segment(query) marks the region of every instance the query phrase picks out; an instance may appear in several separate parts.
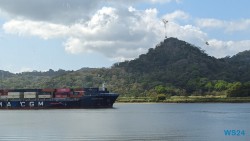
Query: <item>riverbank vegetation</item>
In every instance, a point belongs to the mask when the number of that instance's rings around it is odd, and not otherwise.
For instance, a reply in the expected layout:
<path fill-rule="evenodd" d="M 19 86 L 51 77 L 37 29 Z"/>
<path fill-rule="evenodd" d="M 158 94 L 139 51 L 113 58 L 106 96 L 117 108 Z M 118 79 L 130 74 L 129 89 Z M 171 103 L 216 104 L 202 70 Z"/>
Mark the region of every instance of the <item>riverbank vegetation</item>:
<path fill-rule="evenodd" d="M 119 97 L 117 101 L 117 102 L 124 103 L 153 103 L 157 102 L 164 103 L 249 103 L 250 101 L 250 97 L 233 97 L 215 96 L 172 96 L 164 99 L 160 99 L 153 97 Z"/>

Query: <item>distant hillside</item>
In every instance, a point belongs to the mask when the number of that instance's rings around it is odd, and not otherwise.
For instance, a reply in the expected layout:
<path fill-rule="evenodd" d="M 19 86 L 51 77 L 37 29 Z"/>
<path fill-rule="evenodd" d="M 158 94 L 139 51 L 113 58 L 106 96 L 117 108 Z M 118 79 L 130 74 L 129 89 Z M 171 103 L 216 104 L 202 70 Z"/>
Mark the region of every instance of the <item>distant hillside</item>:
<path fill-rule="evenodd" d="M 114 67 L 123 69 L 127 72 L 131 74 L 132 79 L 136 80 L 136 82 L 143 84 L 145 89 L 151 89 L 157 86 L 161 85 L 165 86 L 170 85 L 183 89 L 188 93 L 192 93 L 196 91 L 203 92 L 215 90 L 220 91 L 227 90 L 233 82 L 237 82 L 244 83 L 250 81 L 250 51 L 245 51 L 238 54 L 230 58 L 230 57 L 219 59 L 209 56 L 205 52 L 199 48 L 195 46 L 184 41 L 179 40 L 175 38 L 167 38 L 153 49 L 154 48 L 149 49 L 148 53 L 140 55 L 139 58 L 133 60 L 115 64 Z"/>
<path fill-rule="evenodd" d="M 2 78 L 2 79 L 14 76 L 14 74 L 7 71 L 0 70 L 0 78 Z"/>
<path fill-rule="evenodd" d="M 172 83 L 178 86 L 182 86 L 186 84 L 190 79 L 197 78 L 205 77 L 209 79 L 219 79 L 224 76 L 221 76 L 222 70 L 227 69 L 229 64 L 228 64 L 223 61 L 207 55 L 205 52 L 194 46 L 184 41 L 181 41 L 175 38 L 169 38 L 160 43 L 154 50 L 153 48 L 149 49 L 148 53 L 140 55 L 137 59 L 130 61 L 120 63 L 115 66 L 118 67 L 123 68 L 127 71 L 131 73 L 135 73 L 136 75 L 148 77 L 149 81 L 160 81 L 166 83 Z M 154 77 L 152 78 L 152 74 Z"/>
<path fill-rule="evenodd" d="M 67 71 L 60 69 L 57 71 L 50 69 L 49 71 L 43 72 L 34 71 L 30 72 L 14 73 L 13 73 L 6 71 L 0 71 L 0 76 L 1 74 L 0 81 L 0 88 L 9 88 L 7 89 L 14 88 L 42 88 L 47 86 L 44 83 L 55 77 L 61 76 L 69 73 L 73 71 Z"/>
<path fill-rule="evenodd" d="M 134 60 L 117 63 L 112 66 L 112 68 L 83 68 L 77 71 L 66 71 L 62 70 L 56 71 L 50 70 L 46 72 L 26 72 L 17 74 L 13 74 L 8 72 L 2 72 L 4 75 L 1 80 L 1 88 L 27 88 L 62 87 L 99 87 L 104 81 L 109 89 L 124 96 L 151 96 L 155 97 L 160 94 L 168 96 L 173 95 L 217 95 L 240 96 L 250 96 L 250 51 L 246 51 L 239 53 L 235 56 L 217 59 L 208 55 L 201 49 L 187 42 L 179 40 L 176 38 L 168 38 L 161 42 L 154 48 L 150 48 L 146 54 L 143 54 Z"/>
<path fill-rule="evenodd" d="M 235 55 L 230 58 L 225 58 L 225 59 L 230 65 L 230 69 L 227 70 L 227 72 L 231 74 L 231 80 L 236 81 L 245 82 L 250 81 L 250 51 L 244 51 Z"/>

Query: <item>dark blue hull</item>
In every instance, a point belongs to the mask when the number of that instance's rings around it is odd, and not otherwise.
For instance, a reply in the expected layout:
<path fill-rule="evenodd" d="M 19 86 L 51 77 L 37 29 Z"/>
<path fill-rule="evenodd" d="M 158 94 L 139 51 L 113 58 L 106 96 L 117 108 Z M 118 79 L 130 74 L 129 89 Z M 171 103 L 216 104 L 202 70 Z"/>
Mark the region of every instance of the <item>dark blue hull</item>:
<path fill-rule="evenodd" d="M 100 95 L 93 95 L 81 97 L 79 103 L 80 101 L 80 107 L 89 108 L 112 108 L 114 103 L 115 103 L 116 100 L 119 95 L 117 94 L 102 94 Z"/>
<path fill-rule="evenodd" d="M 52 108 L 57 109 L 61 108 L 65 109 L 76 108 L 112 108 L 115 101 L 119 95 L 117 94 L 100 94 L 96 95 L 89 95 L 83 96 L 79 98 L 61 98 L 41 99 L 13 99 L 9 100 L 9 99 L 4 100 L 0 100 L 0 109 L 54 109 Z"/>

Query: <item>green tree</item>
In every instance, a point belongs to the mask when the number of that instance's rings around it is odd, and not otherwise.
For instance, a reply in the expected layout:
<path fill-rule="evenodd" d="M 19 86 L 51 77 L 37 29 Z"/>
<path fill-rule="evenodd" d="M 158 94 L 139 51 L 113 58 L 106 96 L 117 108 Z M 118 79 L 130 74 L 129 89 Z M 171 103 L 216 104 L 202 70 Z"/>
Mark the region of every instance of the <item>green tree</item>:
<path fill-rule="evenodd" d="M 160 101 L 162 101 L 166 99 L 166 98 L 165 94 L 158 94 L 157 96 L 157 100 Z"/>
<path fill-rule="evenodd" d="M 237 97 L 241 95 L 241 93 L 242 83 L 240 82 L 236 82 L 234 83 L 233 83 L 229 89 L 227 91 L 227 96 L 230 97 Z"/>
<path fill-rule="evenodd" d="M 227 89 L 227 87 L 228 83 L 226 81 L 222 80 L 218 80 L 215 85 L 215 89 L 218 91 L 222 91 Z"/>
<path fill-rule="evenodd" d="M 211 92 L 213 90 L 213 86 L 212 82 L 207 82 L 205 86 L 205 88 L 209 91 L 207 92 Z"/>
<path fill-rule="evenodd" d="M 155 89 L 158 94 L 165 93 L 166 92 L 166 88 L 164 86 L 160 85 L 158 86 L 156 86 Z"/>

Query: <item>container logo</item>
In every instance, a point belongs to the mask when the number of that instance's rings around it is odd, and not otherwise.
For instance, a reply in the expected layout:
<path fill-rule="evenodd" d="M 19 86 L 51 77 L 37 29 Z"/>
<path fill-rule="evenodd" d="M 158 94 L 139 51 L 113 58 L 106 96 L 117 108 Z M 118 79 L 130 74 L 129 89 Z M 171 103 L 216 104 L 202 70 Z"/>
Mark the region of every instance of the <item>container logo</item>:
<path fill-rule="evenodd" d="M 38 102 L 32 101 L 25 101 L 27 102 L 23 101 L 18 102 L 16 101 L 17 102 L 13 102 L 7 101 L 9 102 L 0 102 L 0 108 L 7 107 L 7 108 L 10 107 L 42 107 L 44 106 L 44 102 L 42 101 L 36 101 Z"/>

